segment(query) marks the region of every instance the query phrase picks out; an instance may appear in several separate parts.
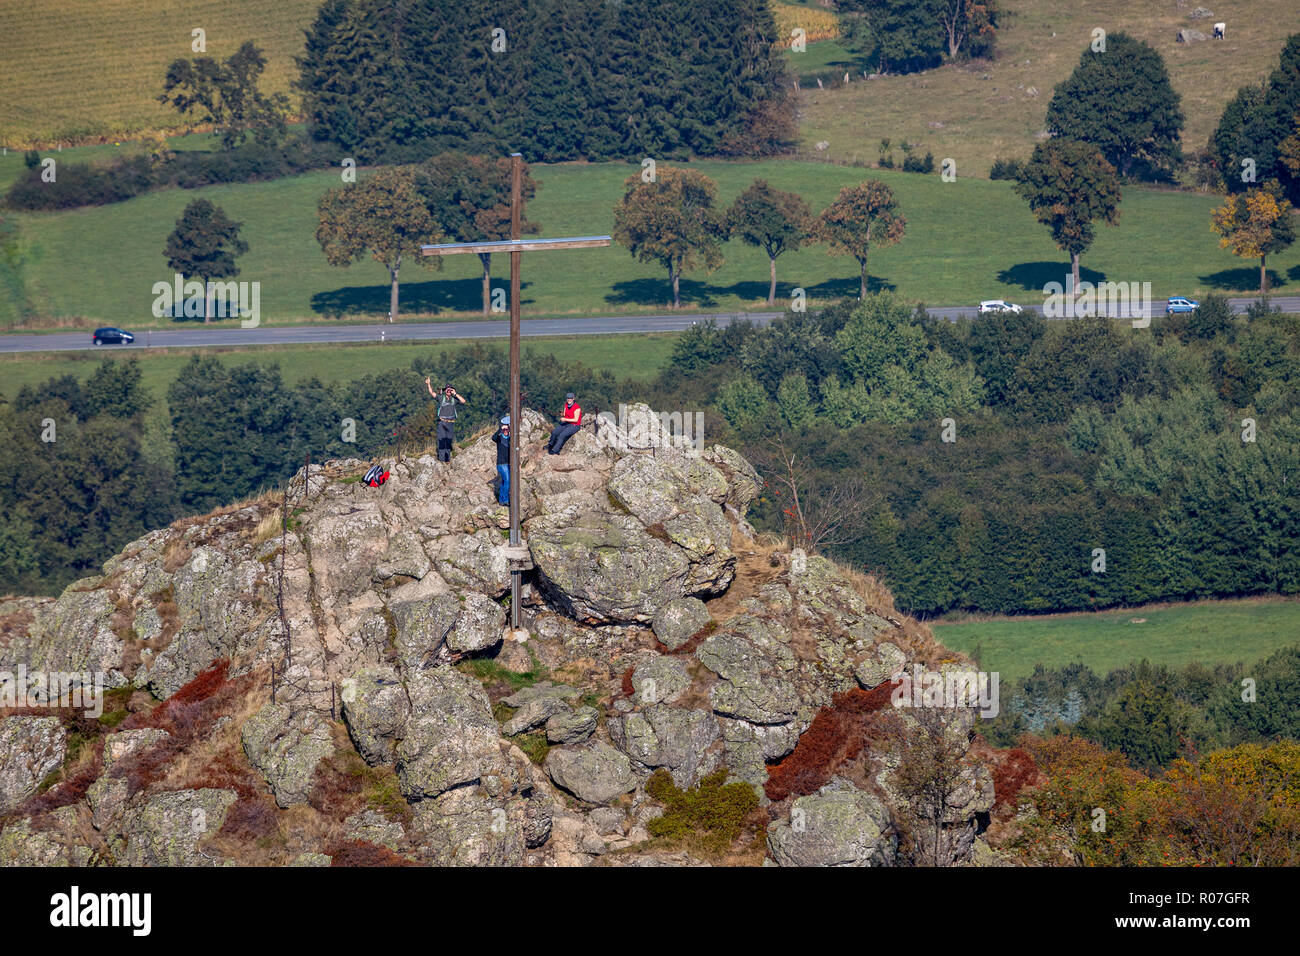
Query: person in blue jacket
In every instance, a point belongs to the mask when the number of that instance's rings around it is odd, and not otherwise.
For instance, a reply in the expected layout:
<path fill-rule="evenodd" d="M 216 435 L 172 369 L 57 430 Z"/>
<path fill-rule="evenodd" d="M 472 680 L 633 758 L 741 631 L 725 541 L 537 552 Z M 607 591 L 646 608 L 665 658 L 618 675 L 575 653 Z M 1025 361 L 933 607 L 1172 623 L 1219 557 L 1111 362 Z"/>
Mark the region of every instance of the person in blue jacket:
<path fill-rule="evenodd" d="M 510 416 L 506 415 L 500 419 L 499 429 L 492 435 L 492 441 L 497 444 L 496 465 L 498 476 L 498 504 L 503 505 L 509 505 L 510 477 Z"/>

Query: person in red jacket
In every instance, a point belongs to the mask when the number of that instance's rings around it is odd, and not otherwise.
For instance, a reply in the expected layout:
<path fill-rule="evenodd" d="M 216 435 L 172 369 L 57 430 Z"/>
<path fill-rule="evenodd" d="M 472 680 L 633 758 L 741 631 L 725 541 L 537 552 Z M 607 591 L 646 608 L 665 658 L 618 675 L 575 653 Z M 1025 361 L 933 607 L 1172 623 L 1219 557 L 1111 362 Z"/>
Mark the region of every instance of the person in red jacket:
<path fill-rule="evenodd" d="M 548 454 L 559 454 L 567 441 L 580 430 L 582 422 L 582 411 L 576 400 L 575 394 L 571 392 L 566 395 L 566 404 L 561 416 L 561 423 L 552 433 L 547 446 Z"/>

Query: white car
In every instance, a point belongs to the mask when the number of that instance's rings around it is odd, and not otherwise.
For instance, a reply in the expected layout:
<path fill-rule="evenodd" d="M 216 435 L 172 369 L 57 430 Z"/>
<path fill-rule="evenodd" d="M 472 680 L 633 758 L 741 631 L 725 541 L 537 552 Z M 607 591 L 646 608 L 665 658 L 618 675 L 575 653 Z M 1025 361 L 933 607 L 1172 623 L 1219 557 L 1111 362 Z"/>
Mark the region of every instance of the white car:
<path fill-rule="evenodd" d="M 989 313 L 1008 313 L 1018 314 L 1022 312 L 1022 308 L 1016 304 L 1010 303 L 1004 300 L 987 300 L 980 302 L 978 310 L 980 314 Z"/>

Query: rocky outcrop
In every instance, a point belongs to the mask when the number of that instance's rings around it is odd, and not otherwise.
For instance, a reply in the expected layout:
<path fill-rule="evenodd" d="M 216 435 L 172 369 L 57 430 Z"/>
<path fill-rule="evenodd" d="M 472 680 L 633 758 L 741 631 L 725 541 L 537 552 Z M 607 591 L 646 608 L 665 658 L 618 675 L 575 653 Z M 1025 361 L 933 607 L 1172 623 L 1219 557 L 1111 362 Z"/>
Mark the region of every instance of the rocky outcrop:
<path fill-rule="evenodd" d="M 0 812 L 13 811 L 53 780 L 52 799 L 10 817 L 0 831 L 0 862 L 208 866 L 242 862 L 311 865 L 357 859 L 448 865 L 695 865 L 706 860 L 651 840 L 664 774 L 683 792 L 716 774 L 754 789 L 768 819 L 766 846 L 750 820 L 745 851 L 784 865 L 890 865 L 900 861 L 897 822 L 911 811 L 887 743 L 864 742 L 840 777 L 769 798 L 765 788 L 774 764 L 791 756 L 819 713 L 846 694 L 878 691 L 927 649 L 830 560 L 757 542 L 744 514 L 763 484 L 752 466 L 730 448 L 692 444 L 645 406 L 630 406 L 617 422 L 578 433 L 559 457 L 534 454 L 550 427 L 533 411 L 521 416 L 522 634 L 506 632 L 510 569 L 504 516 L 491 491 L 494 451 L 486 435 L 466 442 L 449 464 L 426 454 L 385 463 L 392 477 L 381 489 L 355 481 L 370 463 L 347 460 L 301 470 L 286 492 L 149 533 L 57 598 L 0 601 L 0 667 L 96 672 L 122 693 L 134 720 L 67 762 L 64 723 L 56 716 L 0 716 Z M 938 848 L 921 836 L 908 852 L 935 850 L 955 863 L 996 852 L 980 835 L 994 797 L 989 769 L 969 753 L 975 714 L 963 710 L 944 724 L 943 737 L 964 768 L 938 823 Z M 902 713 L 898 726 L 920 733 L 914 716 Z M 219 719 L 205 710 L 213 700 L 225 701 Z"/>

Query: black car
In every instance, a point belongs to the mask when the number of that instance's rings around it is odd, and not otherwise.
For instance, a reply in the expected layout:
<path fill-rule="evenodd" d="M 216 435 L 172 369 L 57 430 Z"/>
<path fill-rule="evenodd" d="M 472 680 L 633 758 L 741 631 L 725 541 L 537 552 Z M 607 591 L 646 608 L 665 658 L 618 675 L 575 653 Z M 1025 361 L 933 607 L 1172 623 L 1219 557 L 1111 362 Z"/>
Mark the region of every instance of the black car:
<path fill-rule="evenodd" d="M 105 344 L 130 344 L 134 342 L 134 335 L 118 328 L 106 327 L 95 330 L 93 340 L 94 345 Z"/>

